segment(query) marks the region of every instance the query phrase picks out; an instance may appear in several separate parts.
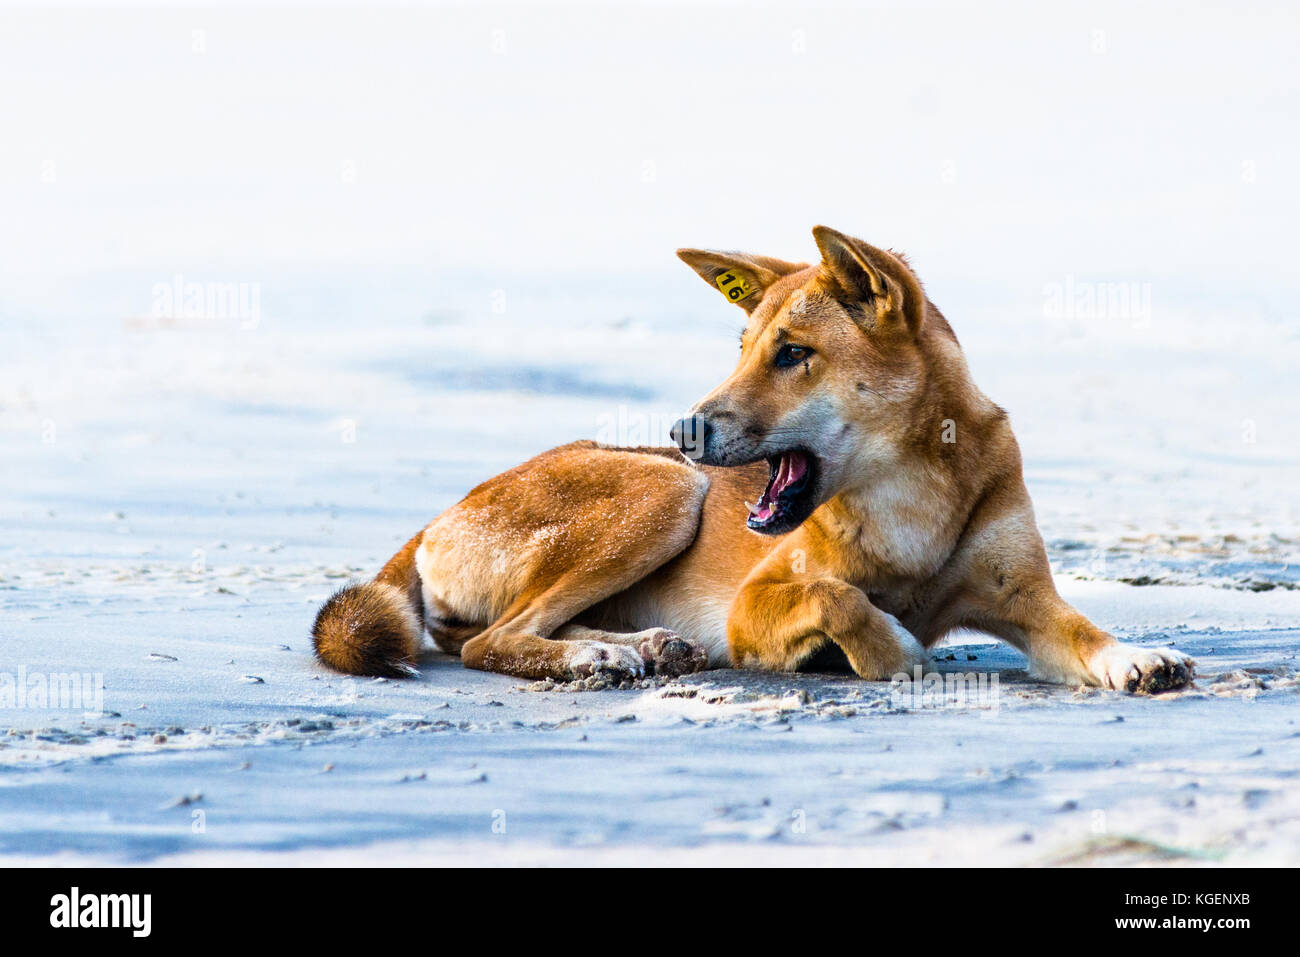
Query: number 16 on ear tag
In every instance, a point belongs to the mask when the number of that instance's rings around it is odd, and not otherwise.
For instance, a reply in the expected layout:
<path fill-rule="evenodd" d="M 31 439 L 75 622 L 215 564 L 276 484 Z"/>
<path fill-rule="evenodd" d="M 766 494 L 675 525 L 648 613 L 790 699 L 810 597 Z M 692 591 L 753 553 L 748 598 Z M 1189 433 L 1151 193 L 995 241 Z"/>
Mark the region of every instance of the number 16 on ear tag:
<path fill-rule="evenodd" d="M 738 302 L 750 296 L 754 290 L 744 277 L 733 271 L 727 271 L 718 275 L 715 281 L 718 287 L 731 302 Z"/>

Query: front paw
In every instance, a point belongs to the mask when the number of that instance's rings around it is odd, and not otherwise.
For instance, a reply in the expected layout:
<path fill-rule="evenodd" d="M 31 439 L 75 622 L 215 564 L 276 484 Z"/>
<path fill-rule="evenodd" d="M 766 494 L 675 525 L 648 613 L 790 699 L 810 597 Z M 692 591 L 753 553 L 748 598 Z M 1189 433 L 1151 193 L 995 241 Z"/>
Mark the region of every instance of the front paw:
<path fill-rule="evenodd" d="M 572 648 L 569 660 L 569 668 L 573 678 L 582 679 L 595 676 L 605 677 L 615 682 L 643 677 L 646 672 L 646 665 L 637 651 L 625 645 L 593 641 L 576 641 L 571 643 Z"/>
<path fill-rule="evenodd" d="M 1191 683 L 1195 674 L 1195 660 L 1183 653 L 1170 648 L 1141 648 L 1116 642 L 1105 647 L 1094 655 L 1090 663 L 1090 669 L 1098 684 L 1104 687 L 1133 693 L 1156 694 L 1185 687 Z"/>
<path fill-rule="evenodd" d="M 638 646 L 641 658 L 658 675 L 673 677 L 702 670 L 707 666 L 707 652 L 700 646 L 667 629 L 653 629 Z"/>

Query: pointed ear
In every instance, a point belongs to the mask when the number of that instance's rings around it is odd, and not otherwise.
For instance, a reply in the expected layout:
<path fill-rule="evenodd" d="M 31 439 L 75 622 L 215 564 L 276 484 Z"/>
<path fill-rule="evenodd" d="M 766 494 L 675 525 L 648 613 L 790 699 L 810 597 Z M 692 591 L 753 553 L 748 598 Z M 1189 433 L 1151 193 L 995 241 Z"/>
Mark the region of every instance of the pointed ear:
<path fill-rule="evenodd" d="M 892 316 L 904 320 L 915 334 L 924 316 L 924 297 L 918 281 L 907 266 L 890 253 L 824 226 L 815 226 L 813 234 L 822 255 L 822 270 L 847 297 L 860 302 L 881 321 Z"/>
<path fill-rule="evenodd" d="M 748 313 L 752 312 L 770 286 L 782 277 L 805 268 L 807 264 L 796 264 L 768 257 L 732 252 L 722 252 L 684 248 L 677 250 L 677 255 L 711 285 L 718 290 L 729 300 L 737 304 Z"/>

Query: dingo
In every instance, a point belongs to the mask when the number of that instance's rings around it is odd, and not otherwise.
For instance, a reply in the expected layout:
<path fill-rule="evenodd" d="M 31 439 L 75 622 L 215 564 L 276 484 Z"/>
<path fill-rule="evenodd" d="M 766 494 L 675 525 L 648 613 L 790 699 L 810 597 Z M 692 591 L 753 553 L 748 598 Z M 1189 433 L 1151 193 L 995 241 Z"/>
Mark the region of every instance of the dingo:
<path fill-rule="evenodd" d="M 884 679 L 911 668 L 942 635 L 960 626 L 991 633 L 1026 653 L 1033 673 L 1051 680 L 1151 693 L 1189 684 L 1195 663 L 1177 650 L 1129 647 L 1096 627 L 1058 596 L 1022 476 L 1020 453 L 1005 413 L 974 386 L 956 338 L 903 257 L 818 226 L 819 264 L 795 264 L 761 256 L 682 249 L 677 255 L 749 315 L 736 370 L 671 430 L 677 448 L 612 448 L 584 441 L 554 449 L 480 485 L 409 541 L 372 582 L 345 587 L 323 605 L 312 629 L 317 655 L 334 669 L 360 675 L 410 675 L 426 628 L 438 647 L 474 667 L 529 678 L 624 677 L 732 666 L 789 671 L 834 645 L 863 679 Z"/>

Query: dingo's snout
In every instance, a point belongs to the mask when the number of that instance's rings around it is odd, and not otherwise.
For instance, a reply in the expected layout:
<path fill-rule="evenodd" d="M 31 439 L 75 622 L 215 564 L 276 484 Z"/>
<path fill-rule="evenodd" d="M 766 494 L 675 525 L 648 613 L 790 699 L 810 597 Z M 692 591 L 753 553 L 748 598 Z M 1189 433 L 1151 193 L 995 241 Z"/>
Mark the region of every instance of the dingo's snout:
<path fill-rule="evenodd" d="M 709 432 L 709 423 L 703 416 L 691 414 L 678 421 L 670 430 L 670 438 L 688 459 L 700 463 L 705 456 Z"/>

